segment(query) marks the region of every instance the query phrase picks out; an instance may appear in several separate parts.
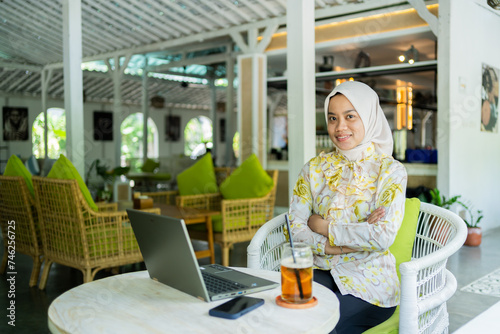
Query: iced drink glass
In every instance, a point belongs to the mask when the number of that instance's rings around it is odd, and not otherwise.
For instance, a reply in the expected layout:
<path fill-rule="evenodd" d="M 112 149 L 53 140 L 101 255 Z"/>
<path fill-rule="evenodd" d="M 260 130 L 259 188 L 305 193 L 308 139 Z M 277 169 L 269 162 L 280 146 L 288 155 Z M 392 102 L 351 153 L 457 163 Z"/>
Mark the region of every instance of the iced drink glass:
<path fill-rule="evenodd" d="M 311 247 L 303 243 L 294 243 L 293 251 L 289 244 L 284 244 L 282 249 L 281 266 L 281 286 L 282 290 L 281 297 L 284 301 L 289 303 L 300 304 L 308 302 L 312 297 L 313 267 L 313 257 Z"/>

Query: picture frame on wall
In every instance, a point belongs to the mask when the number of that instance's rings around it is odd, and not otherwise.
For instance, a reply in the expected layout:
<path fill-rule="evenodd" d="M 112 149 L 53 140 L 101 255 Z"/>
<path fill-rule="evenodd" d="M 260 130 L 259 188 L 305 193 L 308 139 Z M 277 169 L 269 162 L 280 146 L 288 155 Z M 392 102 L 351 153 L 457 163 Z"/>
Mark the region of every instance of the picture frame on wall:
<path fill-rule="evenodd" d="M 165 119 L 165 141 L 179 141 L 180 139 L 180 116 L 173 116 L 167 115 Z"/>
<path fill-rule="evenodd" d="M 28 123 L 28 108 L 24 107 L 3 107 L 3 141 L 24 141 L 28 140 L 29 136 Z"/>
<path fill-rule="evenodd" d="M 498 133 L 499 96 L 499 82 L 500 70 L 496 68 L 483 63 L 482 66 L 482 77 L 481 100 L 481 131 Z"/>
<path fill-rule="evenodd" d="M 94 127 L 94 141 L 113 141 L 113 113 L 104 111 L 94 111 L 93 117 Z"/>
<path fill-rule="evenodd" d="M 220 119 L 220 142 L 223 143 L 225 142 L 226 130 L 226 120 L 224 119 Z"/>

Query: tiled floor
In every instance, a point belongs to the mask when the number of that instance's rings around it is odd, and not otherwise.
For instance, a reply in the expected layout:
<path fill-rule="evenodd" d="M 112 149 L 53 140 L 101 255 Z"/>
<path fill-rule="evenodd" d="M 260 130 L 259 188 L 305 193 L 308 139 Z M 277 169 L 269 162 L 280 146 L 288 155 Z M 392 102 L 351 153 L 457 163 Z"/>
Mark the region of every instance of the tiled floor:
<path fill-rule="evenodd" d="M 82 275 L 79 271 L 55 264 L 52 267 L 46 290 L 41 292 L 38 288 L 27 288 L 32 265 L 31 258 L 18 253 L 15 258 L 17 271 L 14 298 L 8 298 L 7 294 L 9 287 L 6 274 L 1 276 L 0 285 L 0 309 L 4 310 L 0 315 L 0 333 L 48 333 L 47 324 L 47 311 L 51 302 L 62 293 L 82 283 Z M 448 267 L 456 276 L 458 283 L 458 290 L 448 303 L 448 309 L 450 316 L 450 334 L 464 324 L 500 300 L 500 298 L 471 293 L 461 292 L 460 288 L 500 267 L 500 227 L 484 235 L 482 244 L 479 248 L 463 247 L 450 258 Z M 246 248 L 248 243 L 237 244 L 231 255 L 231 265 L 238 266 L 246 266 Z M 16 310 L 16 324 L 15 328 L 8 325 L 7 310 L 10 300 L 15 300 Z M 139 265 L 122 267 L 123 272 L 142 269 Z M 220 248 L 216 246 L 216 261 L 220 263 Z M 101 271 L 96 278 L 103 278 L 111 274 Z"/>

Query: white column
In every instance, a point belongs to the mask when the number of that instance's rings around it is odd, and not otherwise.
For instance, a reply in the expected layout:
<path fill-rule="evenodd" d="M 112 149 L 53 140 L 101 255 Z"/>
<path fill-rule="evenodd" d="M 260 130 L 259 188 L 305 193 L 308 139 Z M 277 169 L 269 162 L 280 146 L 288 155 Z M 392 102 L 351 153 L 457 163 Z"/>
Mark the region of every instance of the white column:
<path fill-rule="evenodd" d="M 266 119 L 267 105 L 267 56 L 264 54 L 257 54 L 247 54 L 238 56 L 238 72 L 239 76 L 238 97 L 238 128 L 240 135 L 240 163 L 254 152 L 265 169 L 267 166 L 266 137 L 267 117 Z"/>
<path fill-rule="evenodd" d="M 41 105 L 42 111 L 44 115 L 44 148 L 45 154 L 44 158 L 48 160 L 48 124 L 47 99 L 49 84 L 52 77 L 52 73 L 53 73 L 52 69 L 48 70 L 41 70 Z"/>
<path fill-rule="evenodd" d="M 148 155 L 147 149 L 148 145 L 148 123 L 149 113 L 148 80 L 148 73 L 147 71 L 148 59 L 149 58 L 145 57 L 145 62 L 142 79 L 142 110 L 144 119 L 143 128 L 143 163 L 147 161 Z"/>
<path fill-rule="evenodd" d="M 287 80 L 288 112 L 289 180 L 289 194 L 291 195 L 299 173 L 304 164 L 315 155 L 315 36 L 314 1 L 306 0 L 287 0 Z"/>
<path fill-rule="evenodd" d="M 439 78 L 437 84 L 438 107 L 437 120 L 437 138 L 436 143 L 438 154 L 437 188 L 445 195 L 450 196 L 450 188 L 451 184 L 450 177 L 450 115 L 451 108 L 450 97 L 450 61 L 450 11 L 451 1 L 440 1 L 439 8 L 438 63 L 438 68 Z"/>
<path fill-rule="evenodd" d="M 225 166 L 229 166 L 232 164 L 233 150 L 234 122 L 234 88 L 233 84 L 235 76 L 234 69 L 234 57 L 229 56 L 226 61 L 226 75 L 228 83 L 226 90 L 226 113 L 225 146 L 226 149 L 225 154 Z"/>
<path fill-rule="evenodd" d="M 120 130 L 122 118 L 122 103 L 121 84 L 120 61 L 120 57 L 115 55 L 114 60 L 114 69 L 112 74 L 113 78 L 113 86 L 114 90 L 113 101 L 113 139 L 115 143 L 115 162 L 113 166 L 120 166 L 121 164 L 120 157 L 121 159 L 121 130 Z"/>
<path fill-rule="evenodd" d="M 63 48 L 64 70 L 64 103 L 66 115 L 66 119 L 67 139 L 66 143 L 67 157 L 73 164 L 82 177 L 85 176 L 84 153 L 84 139 L 83 96 L 83 83 L 81 66 L 82 58 L 82 37 L 81 0 L 63 0 L 62 12 L 63 14 Z"/>
<path fill-rule="evenodd" d="M 212 121 L 212 127 L 213 133 L 212 131 L 213 138 L 212 157 L 217 156 L 218 148 L 217 142 L 218 140 L 218 134 L 217 113 L 216 88 L 215 83 L 215 79 L 216 78 L 213 77 L 209 78 L 210 82 L 211 96 L 211 101 L 210 118 Z"/>
<path fill-rule="evenodd" d="M 113 139 L 115 143 L 115 162 L 114 166 L 120 166 L 121 148 L 121 131 L 120 129 L 123 118 L 122 107 L 122 99 L 121 84 L 124 72 L 127 67 L 129 62 L 132 55 L 130 54 L 126 54 L 123 65 L 120 65 L 120 56 L 114 56 L 114 69 L 110 64 L 109 60 L 105 60 L 107 67 L 113 81 L 114 90 L 113 107 Z"/>

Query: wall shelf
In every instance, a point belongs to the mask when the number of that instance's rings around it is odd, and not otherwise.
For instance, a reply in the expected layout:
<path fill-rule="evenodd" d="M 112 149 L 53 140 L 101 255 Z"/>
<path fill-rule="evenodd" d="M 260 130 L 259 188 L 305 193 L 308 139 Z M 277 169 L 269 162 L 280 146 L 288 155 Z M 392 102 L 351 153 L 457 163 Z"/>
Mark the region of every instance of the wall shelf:
<path fill-rule="evenodd" d="M 404 63 L 388 65 L 357 68 L 341 71 L 317 72 L 316 74 L 316 80 L 321 81 L 332 80 L 349 77 L 356 77 L 379 76 L 393 74 L 409 73 L 427 71 L 437 71 L 437 60 L 430 60 L 428 61 L 422 61 L 411 64 Z M 287 76 L 282 76 L 278 77 L 272 77 L 267 79 L 268 85 L 274 86 L 286 85 L 287 80 Z"/>

